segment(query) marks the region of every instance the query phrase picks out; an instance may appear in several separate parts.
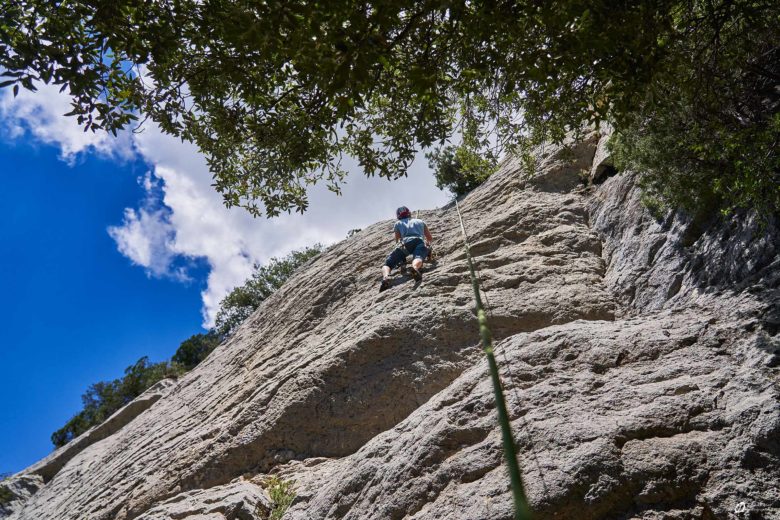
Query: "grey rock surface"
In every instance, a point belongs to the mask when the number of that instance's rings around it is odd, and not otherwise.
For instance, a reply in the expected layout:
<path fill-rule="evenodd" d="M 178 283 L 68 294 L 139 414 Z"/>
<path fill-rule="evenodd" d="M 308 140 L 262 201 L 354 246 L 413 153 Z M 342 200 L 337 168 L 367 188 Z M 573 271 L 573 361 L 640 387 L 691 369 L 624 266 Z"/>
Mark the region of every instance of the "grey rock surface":
<path fill-rule="evenodd" d="M 24 474 L 9 477 L 0 481 L 0 518 L 8 517 L 13 513 L 20 511 L 24 507 L 24 503 L 44 485 L 43 478 L 37 475 Z"/>
<path fill-rule="evenodd" d="M 206 490 L 195 490 L 181 493 L 156 505 L 137 518 L 141 520 L 168 520 L 181 518 L 207 520 L 250 520 L 267 517 L 274 507 L 260 485 L 241 479 L 237 479 L 231 483 L 214 487 Z"/>
<path fill-rule="evenodd" d="M 772 358 L 753 338 L 744 338 L 744 322 L 732 314 L 702 309 L 663 311 L 615 322 L 579 321 L 512 336 L 497 345 L 525 482 L 537 519 L 558 518 L 728 518 L 741 501 L 770 518 L 780 513 L 778 446 L 780 435 L 777 381 L 761 370 Z M 486 363 L 479 363 L 390 431 L 378 436 L 352 456 L 323 462 L 311 468 L 290 462 L 282 471 L 286 478 L 297 480 L 302 491 L 288 518 L 511 519 L 513 515 Z"/>
<path fill-rule="evenodd" d="M 641 203 L 639 190 L 635 186 L 637 175 L 629 173 L 606 180 L 589 199 L 588 206 L 591 227 L 602 237 L 605 261 L 607 265 L 604 283 L 619 300 L 624 311 L 635 312 L 692 304 L 701 299 L 720 298 L 724 305 L 730 297 L 741 292 L 756 294 L 756 300 L 766 303 L 776 302 L 778 277 L 780 273 L 780 236 L 776 221 L 763 224 L 752 215 L 738 214 L 724 219 L 716 215 L 704 223 L 678 212 L 671 212 L 659 218 L 654 217 Z"/>
<path fill-rule="evenodd" d="M 148 389 L 130 403 L 118 410 L 102 423 L 90 429 L 64 446 L 56 450 L 48 456 L 26 469 L 24 473 L 40 475 L 46 483 L 63 468 L 68 461 L 89 446 L 112 435 L 128 424 L 139 415 L 150 407 L 167 393 L 175 383 L 172 379 L 165 379 L 157 383 Z"/>
<path fill-rule="evenodd" d="M 605 123 L 599 130 L 599 138 L 591 165 L 589 171 L 588 180 L 590 184 L 599 184 L 612 174 L 617 173 L 608 146 L 609 140 L 613 131 L 612 127 Z"/>
<path fill-rule="evenodd" d="M 776 224 L 761 228 L 746 215 L 729 222 L 691 222 L 682 214 L 655 219 L 641 206 L 632 173 L 610 176 L 591 188 L 584 187 L 603 139 L 593 133 L 567 151 L 550 147 L 539 157 L 537 174 L 529 180 L 513 160 L 459 203 L 487 299 L 529 497 L 538 518 L 756 518 L 780 518 L 780 414 L 778 403 L 780 276 Z M 46 483 L 10 516 L 15 519 L 267 518 L 268 500 L 260 482 L 269 471 L 295 481 L 298 495 L 285 519 L 497 519 L 513 517 L 491 389 L 479 347 L 462 238 L 454 205 L 420 214 L 434 234 L 438 262 L 426 267 L 422 285 L 398 275 L 391 290 L 378 294 L 378 269 L 391 246 L 391 222 L 380 222 L 328 249 L 285 284 L 232 337 L 141 412 L 94 442 L 79 444 L 64 457 L 28 468 L 24 474 L 46 474 Z M 332 274 L 350 258 L 352 273 Z"/>

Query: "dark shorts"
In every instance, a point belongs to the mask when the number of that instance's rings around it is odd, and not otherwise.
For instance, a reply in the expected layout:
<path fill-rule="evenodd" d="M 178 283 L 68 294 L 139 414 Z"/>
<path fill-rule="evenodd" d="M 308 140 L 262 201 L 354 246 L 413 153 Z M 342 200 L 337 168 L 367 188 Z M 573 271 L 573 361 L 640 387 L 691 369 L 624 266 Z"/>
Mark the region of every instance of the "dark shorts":
<path fill-rule="evenodd" d="M 405 248 L 398 247 L 386 258 L 385 265 L 393 269 L 406 262 L 406 255 L 412 254 L 414 258 L 416 258 L 423 260 L 428 256 L 428 249 L 422 239 L 418 238 L 412 238 L 404 242 Z"/>

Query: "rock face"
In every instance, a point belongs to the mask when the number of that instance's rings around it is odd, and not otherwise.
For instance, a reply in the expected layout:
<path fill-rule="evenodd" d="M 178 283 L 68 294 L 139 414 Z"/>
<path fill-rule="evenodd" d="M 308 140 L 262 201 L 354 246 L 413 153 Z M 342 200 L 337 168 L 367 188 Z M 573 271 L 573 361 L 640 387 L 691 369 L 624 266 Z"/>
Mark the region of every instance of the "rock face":
<path fill-rule="evenodd" d="M 43 480 L 41 476 L 23 473 L 1 481 L 0 486 L 2 493 L 0 493 L 0 517 L 6 517 L 21 510 L 27 500 L 43 486 Z"/>
<path fill-rule="evenodd" d="M 80 436 L 54 452 L 50 455 L 26 469 L 24 473 L 39 476 L 46 482 L 55 476 L 72 458 L 89 446 L 114 434 L 163 397 L 174 384 L 174 380 L 166 379 L 155 384 L 131 402 L 113 414 L 101 424 L 92 428 Z"/>
<path fill-rule="evenodd" d="M 641 206 L 633 173 L 611 175 L 599 135 L 591 135 L 568 153 L 553 147 L 540 157 L 537 175 L 527 180 L 513 160 L 459 203 L 487 300 L 524 479 L 536 518 L 612 518 L 675 519 L 780 518 L 780 409 L 778 391 L 780 356 L 780 235 L 773 223 L 763 226 L 744 215 L 727 222 L 695 222 L 675 213 L 658 222 Z M 12 519 L 264 519 L 275 508 L 262 482 L 269 471 L 295 482 L 297 496 L 285 519 L 511 519 L 512 511 L 490 383 L 478 341 L 462 238 L 454 206 L 422 213 L 435 237 L 436 263 L 427 267 L 421 286 L 399 275 L 392 290 L 378 294 L 378 269 L 391 244 L 391 223 L 380 222 L 335 245 L 303 268 L 203 363 L 120 420 L 13 478 L 41 478 L 40 489 L 14 505 Z M 347 275 L 338 268 L 350 262 L 354 267 Z"/>

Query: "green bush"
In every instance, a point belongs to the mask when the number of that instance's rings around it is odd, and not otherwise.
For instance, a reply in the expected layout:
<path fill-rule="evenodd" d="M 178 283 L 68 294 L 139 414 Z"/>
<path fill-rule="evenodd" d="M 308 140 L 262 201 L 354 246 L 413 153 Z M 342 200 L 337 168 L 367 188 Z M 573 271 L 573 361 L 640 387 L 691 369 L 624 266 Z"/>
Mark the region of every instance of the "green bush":
<path fill-rule="evenodd" d="M 4 474 L 0 476 L 0 507 L 1 507 L 6 505 L 16 498 L 16 495 L 6 486 L 2 484 L 2 481 L 6 480 L 9 474 Z"/>
<path fill-rule="evenodd" d="M 777 152 L 780 132 L 780 116 L 776 115 L 764 124 L 731 131 L 719 129 L 717 120 L 707 127 L 690 124 L 691 120 L 685 118 L 685 110 L 636 125 L 614 137 L 612 146 L 616 165 L 621 169 L 631 169 L 644 172 L 639 182 L 646 202 L 654 211 L 680 207 L 691 213 L 719 211 L 727 215 L 737 208 L 754 208 L 763 218 L 780 211 L 780 156 Z M 703 133 L 722 135 L 718 143 L 701 137 Z M 666 126 L 658 122 L 668 120 Z M 676 132 L 669 130 L 679 128 Z"/>
<path fill-rule="evenodd" d="M 290 480 L 286 481 L 276 476 L 270 476 L 264 482 L 267 491 L 272 503 L 272 508 L 268 520 L 280 520 L 292 503 L 296 496 L 294 482 Z"/>
<path fill-rule="evenodd" d="M 654 88 L 648 91 L 636 111 L 624 118 L 611 145 L 617 166 L 645 172 L 641 180 L 646 200 L 657 209 L 680 207 L 695 214 L 719 210 L 726 215 L 737 208 L 752 208 L 765 217 L 780 210 L 780 95 L 778 91 L 780 72 L 780 27 L 775 16 L 764 17 L 743 6 L 723 12 L 723 24 L 701 25 L 688 38 L 669 42 L 669 50 L 682 58 L 654 77 Z M 701 17 L 707 16 L 706 8 L 699 6 Z"/>
<path fill-rule="evenodd" d="M 180 366 L 185 370 L 190 370 L 200 363 L 204 359 L 220 344 L 221 338 L 213 329 L 205 334 L 196 334 L 182 342 L 172 358 L 172 362 Z"/>
<path fill-rule="evenodd" d="M 425 154 L 429 162 L 429 167 L 433 170 L 437 187 L 442 190 L 446 189 L 456 196 L 464 195 L 480 185 L 496 171 L 496 161 L 489 157 L 487 159 L 464 147 L 447 146 Z"/>

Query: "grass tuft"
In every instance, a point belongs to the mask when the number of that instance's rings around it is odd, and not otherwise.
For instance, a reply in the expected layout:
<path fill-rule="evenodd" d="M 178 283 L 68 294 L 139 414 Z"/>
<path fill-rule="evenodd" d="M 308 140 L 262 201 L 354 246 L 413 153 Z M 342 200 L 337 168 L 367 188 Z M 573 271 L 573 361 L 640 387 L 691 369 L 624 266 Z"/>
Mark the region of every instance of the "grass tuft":
<path fill-rule="evenodd" d="M 0 483 L 0 506 L 4 506 L 8 504 L 12 501 L 18 497 L 6 486 Z"/>
<path fill-rule="evenodd" d="M 296 496 L 294 481 L 290 480 L 284 480 L 276 476 L 270 476 L 264 480 L 264 486 L 268 493 L 272 503 L 271 511 L 268 520 L 280 520 L 292 503 Z"/>

